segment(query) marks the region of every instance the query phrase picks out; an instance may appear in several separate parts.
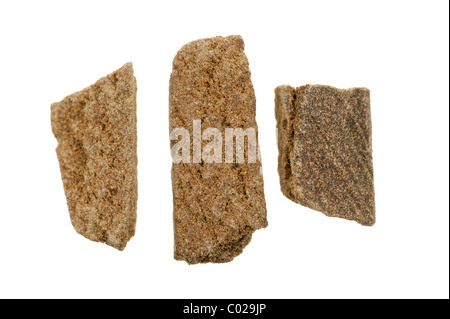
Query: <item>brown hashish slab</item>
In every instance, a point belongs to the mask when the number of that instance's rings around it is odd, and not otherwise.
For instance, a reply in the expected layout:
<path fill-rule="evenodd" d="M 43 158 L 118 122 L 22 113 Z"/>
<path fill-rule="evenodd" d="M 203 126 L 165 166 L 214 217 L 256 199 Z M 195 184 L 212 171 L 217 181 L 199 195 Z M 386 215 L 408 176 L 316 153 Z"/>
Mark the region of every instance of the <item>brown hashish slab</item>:
<path fill-rule="evenodd" d="M 282 192 L 290 199 L 307 207 L 320 211 L 329 216 L 354 220 L 363 225 L 373 225 L 375 221 L 375 210 L 372 153 L 370 102 L 370 93 L 368 89 L 358 88 L 344 90 L 322 85 L 308 85 L 300 87 L 280 86 L 275 89 L 275 98 L 279 155 L 279 163 L 278 167 Z"/>
<path fill-rule="evenodd" d="M 137 172 L 136 81 L 131 63 L 127 63 L 120 69 L 101 79 L 90 87 L 66 97 L 60 102 L 51 105 L 51 120 L 53 132 L 58 142 L 56 150 L 72 224 L 77 232 L 91 240 L 104 243 L 122 251 L 135 232 L 137 197 Z"/>
<path fill-rule="evenodd" d="M 250 240 L 254 231 L 267 226 L 263 179 L 260 161 L 239 163 L 236 159 L 233 163 L 225 163 L 225 151 L 221 161 L 207 164 L 203 159 L 196 163 L 193 147 L 195 135 L 190 142 L 190 162 L 174 163 L 172 167 L 172 177 L 174 209 L 174 257 L 178 260 L 183 260 L 191 264 L 211 262 L 228 262 L 241 253 Z M 230 36 L 197 40 L 183 46 L 174 59 L 170 83 L 170 130 L 183 127 L 193 137 L 193 121 L 200 120 L 202 129 L 217 128 L 222 135 L 227 128 L 253 128 L 257 135 L 256 110 L 256 101 L 248 61 L 244 52 L 244 42 L 240 36 Z M 244 152 L 247 159 L 249 149 L 245 148 Z M 202 140 L 202 148 L 209 141 Z M 171 140 L 172 146 L 180 140 Z"/>

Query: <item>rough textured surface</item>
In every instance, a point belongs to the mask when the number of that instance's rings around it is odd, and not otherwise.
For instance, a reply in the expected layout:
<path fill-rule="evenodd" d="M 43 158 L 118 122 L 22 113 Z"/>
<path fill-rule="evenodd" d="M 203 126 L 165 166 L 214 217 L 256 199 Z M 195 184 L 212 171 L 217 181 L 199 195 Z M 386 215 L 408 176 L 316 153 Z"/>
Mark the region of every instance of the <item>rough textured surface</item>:
<path fill-rule="evenodd" d="M 320 85 L 296 87 L 282 86 L 275 89 L 276 114 L 278 134 L 279 162 L 278 168 L 282 192 L 290 199 L 303 205 L 322 212 L 329 216 L 354 220 L 363 225 L 373 225 L 375 221 L 375 211 L 372 154 L 370 103 L 370 91 L 364 88 L 358 88 L 343 90 Z"/>
<path fill-rule="evenodd" d="M 66 97 L 60 102 L 51 105 L 51 121 L 54 135 L 58 141 L 57 151 L 68 206 L 72 223 L 76 231 L 91 240 L 105 243 L 122 251 L 135 232 L 137 195 L 137 141 L 136 118 L 136 83 L 131 62 L 127 63 L 120 69 L 98 81 L 90 87 Z"/>
<path fill-rule="evenodd" d="M 223 159 L 222 163 L 187 163 L 173 164 L 172 175 L 174 210 L 175 259 L 184 260 L 189 263 L 228 262 L 241 253 L 243 249 L 250 241 L 254 231 L 267 226 L 263 181 L 260 162 L 252 163 L 226 163 Z M 194 120 L 202 120 L 202 128 L 217 128 L 224 134 L 224 128 L 253 128 L 257 131 L 257 125 L 255 119 L 256 101 L 250 75 L 248 61 L 244 53 L 244 44 L 241 36 L 232 36 L 198 40 L 185 45 L 177 54 L 173 62 L 173 70 L 170 81 L 170 130 L 181 127 L 193 134 L 192 124 Z"/>

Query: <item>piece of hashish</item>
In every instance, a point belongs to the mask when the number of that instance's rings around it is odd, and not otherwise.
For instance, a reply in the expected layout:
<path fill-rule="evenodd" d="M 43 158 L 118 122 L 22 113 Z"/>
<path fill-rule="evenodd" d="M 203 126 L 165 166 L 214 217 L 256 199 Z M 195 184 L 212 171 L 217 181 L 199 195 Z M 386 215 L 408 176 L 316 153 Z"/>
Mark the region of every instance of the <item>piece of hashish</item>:
<path fill-rule="evenodd" d="M 220 162 L 206 163 L 203 158 L 196 163 L 193 147 L 195 135 L 191 144 L 192 157 L 190 163 L 174 163 L 172 167 L 172 177 L 174 209 L 174 257 L 178 260 L 183 260 L 191 264 L 211 262 L 221 263 L 228 262 L 241 253 L 250 240 L 254 231 L 267 226 L 263 179 L 260 161 L 249 162 L 249 147 L 244 150 L 247 160 L 242 163 L 236 161 L 226 163 L 224 152 Z M 200 121 L 203 128 L 217 128 L 222 135 L 227 128 L 254 129 L 257 135 L 256 110 L 256 101 L 247 58 L 244 52 L 244 42 L 240 36 L 230 36 L 197 40 L 183 46 L 174 59 L 170 83 L 170 131 L 179 128 L 185 128 L 193 137 L 193 121 Z M 202 140 L 202 148 L 210 141 Z M 233 141 L 233 150 L 237 141 Z M 172 140 L 171 145 L 177 144 Z"/>
<path fill-rule="evenodd" d="M 356 221 L 360 224 L 370 226 L 375 223 L 375 209 L 372 152 L 370 101 L 369 89 L 359 88 L 344 90 L 322 85 L 307 85 L 300 87 L 280 86 L 275 89 L 275 98 L 279 155 L 278 169 L 282 191 L 286 197 L 300 204 L 319 211 L 331 217 L 339 217 Z"/>
<path fill-rule="evenodd" d="M 71 220 L 76 231 L 90 240 L 104 243 L 122 251 L 135 232 L 137 200 L 137 175 L 136 82 L 131 63 L 127 63 L 123 67 L 98 81 L 90 87 L 66 97 L 60 102 L 51 105 L 51 120 L 53 132 L 58 142 L 56 150 Z"/>

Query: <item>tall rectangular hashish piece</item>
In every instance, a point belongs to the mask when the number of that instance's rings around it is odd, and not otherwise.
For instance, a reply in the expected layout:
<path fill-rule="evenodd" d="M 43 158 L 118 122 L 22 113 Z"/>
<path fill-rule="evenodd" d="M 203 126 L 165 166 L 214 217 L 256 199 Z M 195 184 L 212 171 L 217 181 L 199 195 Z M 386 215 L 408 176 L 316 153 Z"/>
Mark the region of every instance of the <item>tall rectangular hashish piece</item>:
<path fill-rule="evenodd" d="M 188 159 L 172 165 L 172 176 L 174 211 L 175 258 L 192 264 L 210 262 L 228 262 L 241 253 L 245 246 L 250 242 L 253 232 L 267 225 L 262 171 L 260 161 L 251 162 L 250 146 L 257 146 L 256 100 L 250 76 L 248 61 L 244 52 L 244 42 L 240 36 L 230 36 L 198 40 L 187 44 L 178 52 L 173 62 L 173 70 L 170 81 L 170 132 L 186 132 L 186 136 L 193 138 L 188 143 Z M 236 161 L 226 156 L 226 138 L 222 139 L 226 134 L 227 129 L 254 130 L 256 141 L 251 142 L 251 134 L 247 136 L 249 140 L 245 149 L 237 147 L 237 138 L 232 140 L 231 148 L 236 149 Z M 204 147 L 214 138 L 219 146 L 214 150 L 221 153 L 213 163 L 207 162 L 204 157 L 210 155 L 209 148 Z M 244 151 L 246 160 L 242 163 L 237 160 L 239 151 Z M 172 138 L 172 150 L 178 139 Z"/>

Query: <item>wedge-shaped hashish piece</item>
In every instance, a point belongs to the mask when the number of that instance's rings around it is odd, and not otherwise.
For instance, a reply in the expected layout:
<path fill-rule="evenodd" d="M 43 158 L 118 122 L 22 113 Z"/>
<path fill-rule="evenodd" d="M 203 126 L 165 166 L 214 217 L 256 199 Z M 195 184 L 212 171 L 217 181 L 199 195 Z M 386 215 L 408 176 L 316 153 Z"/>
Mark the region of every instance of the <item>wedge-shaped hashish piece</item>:
<path fill-rule="evenodd" d="M 66 97 L 60 102 L 51 105 L 51 120 L 53 132 L 58 142 L 57 153 L 66 197 L 72 223 L 76 231 L 90 240 L 102 242 L 122 251 L 135 232 L 137 199 L 137 172 L 136 81 L 131 63 L 127 63 L 120 69 L 101 79 L 90 87 Z"/>
<path fill-rule="evenodd" d="M 282 191 L 286 197 L 300 204 L 319 211 L 329 216 L 354 220 L 363 225 L 373 225 L 375 221 L 375 210 L 372 153 L 370 102 L 370 91 L 364 88 L 356 88 L 345 90 L 319 85 L 307 85 L 300 87 L 280 86 L 275 89 L 275 98 L 279 155 L 278 169 Z"/>
<path fill-rule="evenodd" d="M 174 255 L 175 259 L 185 261 L 191 264 L 211 262 L 228 262 L 241 253 L 250 240 L 254 231 L 267 226 L 263 179 L 258 153 L 256 113 L 256 101 L 248 61 L 244 52 L 244 42 L 240 36 L 230 36 L 197 40 L 183 46 L 174 59 L 170 83 L 170 120 L 171 142 L 173 159 L 172 176 L 174 211 L 174 236 L 175 240 Z M 210 147 L 215 142 L 216 149 Z M 182 155 L 182 161 L 176 159 Z M 240 142 L 245 139 L 245 146 Z M 180 144 L 186 145 L 179 149 Z"/>

